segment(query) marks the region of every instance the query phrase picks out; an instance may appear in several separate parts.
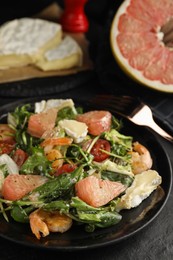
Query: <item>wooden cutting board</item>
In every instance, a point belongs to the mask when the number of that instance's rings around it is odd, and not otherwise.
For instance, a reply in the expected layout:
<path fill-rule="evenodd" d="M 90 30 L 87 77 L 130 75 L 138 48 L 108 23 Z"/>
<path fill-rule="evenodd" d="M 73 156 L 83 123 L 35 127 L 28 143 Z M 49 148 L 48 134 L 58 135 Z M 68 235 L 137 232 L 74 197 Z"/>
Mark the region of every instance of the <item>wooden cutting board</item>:
<path fill-rule="evenodd" d="M 23 67 L 15 68 L 11 68 L 7 70 L 0 70 L 0 83 L 14 82 L 17 81 L 35 78 L 57 76 L 62 76 L 74 74 L 80 72 L 80 71 L 89 70 L 93 69 L 93 64 L 91 59 L 90 58 L 88 49 L 89 47 L 89 43 L 86 38 L 85 34 L 79 33 L 65 33 L 64 31 L 64 35 L 69 35 L 75 39 L 79 44 L 80 45 L 83 52 L 83 63 L 81 67 L 64 70 L 59 70 L 49 71 L 45 72 L 31 65 Z M 62 13 L 62 11 L 59 6 L 55 3 L 54 3 L 48 7 L 38 14 L 33 17 L 35 18 L 39 18 L 48 20 L 56 22 L 58 22 L 59 19 Z"/>

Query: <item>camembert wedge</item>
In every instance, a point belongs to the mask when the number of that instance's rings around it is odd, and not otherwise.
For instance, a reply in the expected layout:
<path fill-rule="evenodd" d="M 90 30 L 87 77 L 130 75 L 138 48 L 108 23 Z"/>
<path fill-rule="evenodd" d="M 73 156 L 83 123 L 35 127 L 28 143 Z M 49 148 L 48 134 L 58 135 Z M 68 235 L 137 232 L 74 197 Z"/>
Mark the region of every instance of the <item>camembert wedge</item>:
<path fill-rule="evenodd" d="M 54 70 L 58 70 L 69 69 L 75 67 L 80 67 L 82 64 L 82 51 L 79 45 L 73 38 L 69 36 L 65 36 L 62 40 L 60 44 L 53 48 L 46 51 L 35 64 L 38 67 L 44 71 Z"/>
<path fill-rule="evenodd" d="M 129 209 L 137 207 L 140 203 L 150 195 L 162 182 L 162 178 L 158 173 L 157 171 L 153 170 L 149 170 L 135 175 L 135 178 L 131 186 L 126 190 L 124 195 L 121 197 L 119 202 L 117 206 L 119 210 L 125 209 Z"/>
<path fill-rule="evenodd" d="M 48 50 L 59 44 L 62 38 L 62 29 L 60 24 L 40 19 L 26 18 L 20 18 L 22 19 L 17 19 L 10 21 L 6 23 L 0 27 L 0 69 L 7 69 L 13 67 L 23 66 L 34 63 L 38 60 L 40 56 Z"/>

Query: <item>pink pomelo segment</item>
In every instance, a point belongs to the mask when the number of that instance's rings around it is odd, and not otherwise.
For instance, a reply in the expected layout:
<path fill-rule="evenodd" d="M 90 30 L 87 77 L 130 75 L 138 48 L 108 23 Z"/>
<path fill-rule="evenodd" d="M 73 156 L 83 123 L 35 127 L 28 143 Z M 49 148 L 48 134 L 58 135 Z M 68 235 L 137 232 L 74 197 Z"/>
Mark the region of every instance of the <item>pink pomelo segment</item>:
<path fill-rule="evenodd" d="M 156 55 L 154 60 L 152 60 L 152 61 L 148 67 L 146 67 L 143 73 L 145 77 L 151 80 L 159 80 L 162 76 L 165 71 L 167 62 L 168 60 L 169 54 L 170 54 L 168 49 L 163 47 L 161 48 L 160 46 L 159 51 L 159 52 L 157 56 Z"/>
<path fill-rule="evenodd" d="M 57 115 L 57 110 L 56 108 L 52 108 L 47 111 L 36 114 L 31 115 L 28 122 L 28 128 L 27 130 L 30 135 L 36 137 L 40 138 L 46 130 L 51 130 L 54 128 Z"/>
<path fill-rule="evenodd" d="M 134 56 L 132 56 L 129 60 L 129 64 L 134 68 L 140 71 L 143 71 L 148 65 L 149 67 L 149 65 L 152 60 L 154 55 L 154 51 L 148 52 L 145 50 L 147 49 L 143 50 L 139 52 Z"/>
<path fill-rule="evenodd" d="M 128 13 L 136 19 L 141 21 L 145 21 L 143 22 L 151 24 L 154 25 L 156 25 L 156 22 L 152 16 L 153 15 L 149 12 L 149 8 L 146 9 L 146 8 L 143 4 L 144 1 L 139 1 L 131 0 L 131 4 L 127 7 L 127 13 Z"/>
<path fill-rule="evenodd" d="M 120 32 L 132 34 L 132 32 L 135 33 L 139 33 L 152 30 L 153 29 L 151 25 L 148 23 L 143 22 L 145 21 L 141 21 L 136 19 L 130 15 L 126 13 L 124 15 L 123 13 L 120 17 L 118 25 L 118 29 Z"/>
<path fill-rule="evenodd" d="M 152 33 L 147 33 L 146 32 L 142 33 L 130 34 L 120 33 L 117 37 L 117 41 L 119 45 L 120 50 L 122 54 L 125 58 L 129 58 L 139 52 L 139 51 L 146 50 L 152 47 L 157 46 L 156 44 L 158 44 L 156 35 Z"/>
<path fill-rule="evenodd" d="M 116 197 L 120 195 L 127 188 L 121 183 L 108 180 L 103 180 L 91 175 L 83 179 L 76 183 L 75 187 L 76 195 L 82 200 L 88 204 L 94 207 L 98 207 L 102 206 L 106 204 Z"/>
<path fill-rule="evenodd" d="M 171 0 L 145 0 L 142 2 L 145 2 L 148 7 L 148 9 L 152 11 L 153 12 L 153 16 L 156 17 L 157 15 L 157 19 L 161 21 L 162 23 L 163 24 L 169 17 L 173 15 L 173 1 Z"/>
<path fill-rule="evenodd" d="M 77 115 L 76 119 L 77 121 L 85 123 L 88 127 L 88 132 L 94 136 L 102 134 L 102 133 L 110 130 L 112 117 L 111 113 L 109 111 L 97 110 L 93 111 L 90 111 L 83 114 L 81 114 Z"/>
<path fill-rule="evenodd" d="M 165 11 L 164 0 L 140 0 L 142 1 L 131 0 L 131 4 L 127 9 L 127 11 L 130 15 L 131 13 L 133 17 L 146 22 L 152 24 L 153 27 L 156 27 L 162 25 L 168 17 L 169 9 L 171 6 L 170 4 L 165 6 L 167 7 Z M 165 5 L 166 3 L 168 1 L 165 1 Z M 164 9 L 163 7 L 164 5 Z"/>
<path fill-rule="evenodd" d="M 166 68 L 163 74 L 161 81 L 165 84 L 173 84 L 173 52 L 169 54 L 168 61 L 166 65 Z"/>
<path fill-rule="evenodd" d="M 139 49 L 139 52 L 137 53 L 129 59 L 129 62 L 132 67 L 138 70 L 143 71 L 145 72 L 145 68 L 147 71 L 147 68 L 153 65 L 153 63 L 158 62 L 158 61 L 160 58 L 162 51 L 160 50 L 164 48 L 157 44 L 156 44 L 155 48 L 151 47 L 150 49 L 145 49 L 141 51 Z"/>
<path fill-rule="evenodd" d="M 120 54 L 118 59 L 127 72 L 133 76 L 141 82 L 144 82 L 150 86 L 157 88 L 156 83 L 160 84 L 158 88 L 161 88 L 167 85 L 173 85 L 173 49 L 169 48 L 167 44 L 164 41 L 164 29 L 162 32 L 162 27 L 171 20 L 173 22 L 173 0 L 125 0 L 123 4 L 120 6 L 120 10 L 117 15 L 118 19 L 117 22 L 118 32 L 116 35 L 116 43 L 119 49 Z M 141 74 L 137 73 L 138 70 Z"/>

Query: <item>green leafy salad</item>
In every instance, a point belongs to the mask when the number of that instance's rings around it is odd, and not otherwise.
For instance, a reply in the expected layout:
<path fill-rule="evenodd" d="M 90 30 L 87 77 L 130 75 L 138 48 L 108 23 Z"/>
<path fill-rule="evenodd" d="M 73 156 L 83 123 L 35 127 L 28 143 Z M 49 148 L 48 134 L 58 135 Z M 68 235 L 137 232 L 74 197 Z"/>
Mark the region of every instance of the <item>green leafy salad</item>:
<path fill-rule="evenodd" d="M 81 225 L 87 232 L 92 232 L 96 229 L 110 227 L 122 220 L 121 209 L 130 209 L 136 207 L 156 189 L 162 182 L 161 176 L 152 168 L 152 158 L 147 148 L 138 142 L 133 140 L 133 136 L 127 136 L 121 133 L 123 123 L 108 111 L 102 110 L 83 111 L 83 107 L 76 107 L 72 99 L 50 99 L 35 103 L 33 110 L 31 104 L 19 106 L 13 111 L 9 113 L 6 124 L 0 124 L 0 210 L 6 221 L 14 220 L 30 226 L 33 233 L 38 239 L 53 232 L 65 232 L 77 225 Z"/>

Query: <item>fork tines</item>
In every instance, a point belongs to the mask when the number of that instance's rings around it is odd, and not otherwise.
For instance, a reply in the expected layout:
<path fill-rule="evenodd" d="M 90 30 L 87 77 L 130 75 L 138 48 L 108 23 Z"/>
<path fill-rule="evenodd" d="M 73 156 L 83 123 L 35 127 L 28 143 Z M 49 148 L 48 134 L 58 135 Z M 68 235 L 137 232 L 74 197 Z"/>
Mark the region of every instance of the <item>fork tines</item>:
<path fill-rule="evenodd" d="M 104 95 L 98 95 L 91 100 L 89 101 L 90 105 L 96 108 L 105 109 L 109 110 L 109 111 L 124 117 L 128 119 L 137 125 L 144 126 L 146 126 L 150 128 L 164 138 L 172 143 L 173 143 L 173 137 L 160 127 L 154 120 L 152 115 L 152 111 L 149 106 L 140 101 L 140 99 L 135 97 L 129 96 Z"/>
<path fill-rule="evenodd" d="M 119 114 L 124 116 L 128 116 L 134 114 L 139 110 L 140 110 L 143 105 L 140 101 L 140 100 L 131 96 L 127 96 L 105 95 L 98 95 L 91 100 L 90 103 L 94 104 L 95 106 L 102 107 L 102 109 L 107 109 L 111 111 Z"/>

